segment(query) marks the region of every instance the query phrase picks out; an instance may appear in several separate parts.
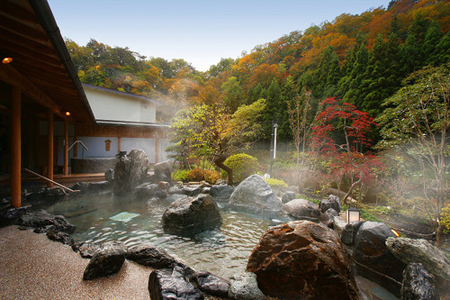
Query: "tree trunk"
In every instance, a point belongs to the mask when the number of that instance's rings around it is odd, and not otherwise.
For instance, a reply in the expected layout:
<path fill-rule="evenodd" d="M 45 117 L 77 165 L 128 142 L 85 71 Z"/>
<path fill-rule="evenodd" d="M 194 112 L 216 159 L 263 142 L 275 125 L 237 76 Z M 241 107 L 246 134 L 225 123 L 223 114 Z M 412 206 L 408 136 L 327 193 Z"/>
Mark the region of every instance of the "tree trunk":
<path fill-rule="evenodd" d="M 233 186 L 233 173 L 232 169 L 224 165 L 224 160 L 225 161 L 227 157 L 223 156 L 218 156 L 214 161 L 215 164 L 220 168 L 226 171 L 228 175 L 228 185 Z"/>
<path fill-rule="evenodd" d="M 437 229 L 436 238 L 435 246 L 437 247 L 441 247 L 442 243 L 443 236 L 443 232 L 445 228 L 445 226 L 440 222 Z"/>

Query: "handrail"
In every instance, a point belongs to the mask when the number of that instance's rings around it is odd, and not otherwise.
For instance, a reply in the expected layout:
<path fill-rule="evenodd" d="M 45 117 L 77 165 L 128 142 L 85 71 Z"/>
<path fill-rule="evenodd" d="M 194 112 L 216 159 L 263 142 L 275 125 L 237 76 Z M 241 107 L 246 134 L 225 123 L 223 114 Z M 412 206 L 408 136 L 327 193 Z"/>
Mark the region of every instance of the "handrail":
<path fill-rule="evenodd" d="M 89 150 L 84 144 L 81 140 L 78 140 L 74 141 L 70 147 L 68 148 L 68 152 L 75 144 L 80 143 L 85 150 L 87 151 Z"/>
<path fill-rule="evenodd" d="M 82 152 L 82 158 L 84 158 L 84 150 L 89 151 L 89 150 L 85 144 L 80 140 L 75 140 L 77 141 L 74 141 L 72 145 L 68 148 L 67 152 L 67 156 L 70 150 L 75 144 L 80 143 L 82 146 L 83 147 Z"/>
<path fill-rule="evenodd" d="M 52 180 L 46 177 L 32 171 L 26 168 L 23 168 L 23 170 L 28 172 L 32 174 L 50 182 L 56 185 L 73 193 L 80 192 L 80 190 L 73 190 L 67 187 Z"/>

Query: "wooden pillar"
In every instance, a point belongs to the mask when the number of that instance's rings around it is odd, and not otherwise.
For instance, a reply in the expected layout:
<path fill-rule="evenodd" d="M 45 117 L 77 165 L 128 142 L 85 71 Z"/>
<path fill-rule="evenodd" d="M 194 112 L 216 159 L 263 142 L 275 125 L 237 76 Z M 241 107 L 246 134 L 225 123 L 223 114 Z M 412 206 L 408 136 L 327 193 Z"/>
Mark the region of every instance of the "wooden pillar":
<path fill-rule="evenodd" d="M 11 203 L 10 203 L 12 207 L 21 207 L 21 139 L 21 91 L 19 87 L 13 86 L 12 89 L 12 95 L 11 118 Z"/>
<path fill-rule="evenodd" d="M 118 152 L 116 153 L 120 153 L 121 149 L 121 138 L 119 135 L 118 140 Z"/>
<path fill-rule="evenodd" d="M 64 175 L 68 175 L 68 159 L 69 153 L 68 149 L 69 145 L 68 125 L 68 119 L 66 116 L 65 121 L 64 130 L 65 134 L 64 141 L 64 162 L 63 173 Z"/>
<path fill-rule="evenodd" d="M 53 166 L 54 160 L 54 135 L 53 137 L 54 131 L 54 117 L 53 113 L 50 109 L 48 112 L 48 161 L 47 166 L 48 172 L 47 177 L 51 180 L 53 180 L 53 170 L 54 164 Z M 47 186 L 49 187 L 53 187 L 53 183 L 49 181 L 47 181 Z"/>

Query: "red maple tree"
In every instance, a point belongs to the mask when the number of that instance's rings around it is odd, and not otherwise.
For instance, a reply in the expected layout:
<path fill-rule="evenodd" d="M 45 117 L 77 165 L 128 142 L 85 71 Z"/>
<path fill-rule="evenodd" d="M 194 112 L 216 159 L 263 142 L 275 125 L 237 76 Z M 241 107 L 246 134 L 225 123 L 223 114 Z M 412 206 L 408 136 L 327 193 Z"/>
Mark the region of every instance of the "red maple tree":
<path fill-rule="evenodd" d="M 329 178 L 337 181 L 339 188 L 342 181 L 346 178 L 350 179 L 351 185 L 343 200 L 346 205 L 347 199 L 352 193 L 356 186 L 378 179 L 380 172 L 382 173 L 385 168 L 383 164 L 379 161 L 377 157 L 366 152 L 371 145 L 371 141 L 368 136 L 372 127 L 379 125 L 365 112 L 360 111 L 353 105 L 334 98 L 326 98 L 321 104 L 321 112 L 316 119 L 316 125 L 313 129 L 311 141 L 312 148 L 326 158 L 332 162 L 329 165 Z"/>

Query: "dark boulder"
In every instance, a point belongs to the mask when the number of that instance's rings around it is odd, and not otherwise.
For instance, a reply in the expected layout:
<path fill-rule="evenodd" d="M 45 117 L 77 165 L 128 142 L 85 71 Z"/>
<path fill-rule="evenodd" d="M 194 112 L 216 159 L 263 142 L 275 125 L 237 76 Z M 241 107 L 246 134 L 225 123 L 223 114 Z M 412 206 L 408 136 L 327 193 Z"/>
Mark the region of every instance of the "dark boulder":
<path fill-rule="evenodd" d="M 273 227 L 262 236 L 258 245 L 254 248 L 247 265 L 247 270 L 256 274 L 259 286 L 264 294 L 284 299 L 359 299 L 359 295 L 349 259 L 345 247 L 341 242 L 337 234 L 323 225 L 308 221 L 297 221 Z"/>
<path fill-rule="evenodd" d="M 429 241 L 422 239 L 415 239 L 405 238 L 391 237 L 386 240 L 386 245 L 392 254 L 406 264 L 415 263 L 421 263 L 425 269 L 437 276 L 446 280 L 450 280 L 450 260 L 444 252 L 430 243 Z"/>
<path fill-rule="evenodd" d="M 320 214 L 320 222 L 326 226 L 330 228 L 333 228 L 334 226 L 334 217 L 339 216 L 339 213 L 335 210 L 333 208 L 329 208 L 328 210 L 323 213 Z"/>
<path fill-rule="evenodd" d="M 283 193 L 282 198 L 282 203 L 288 203 L 290 201 L 295 199 L 296 198 L 296 194 L 295 193 L 291 191 L 286 191 L 288 192 Z"/>
<path fill-rule="evenodd" d="M 93 193 L 99 193 L 106 192 L 110 192 L 112 186 L 110 182 L 106 181 L 102 181 L 98 182 L 93 182 L 89 183 L 88 188 L 88 192 Z"/>
<path fill-rule="evenodd" d="M 34 228 L 38 232 L 44 233 L 50 230 L 61 231 L 71 234 L 75 231 L 76 227 L 68 222 L 63 216 L 49 214 L 46 210 L 39 210 L 38 211 L 26 213 L 20 217 L 19 222 L 20 225 Z"/>
<path fill-rule="evenodd" d="M 335 211 L 339 213 L 341 210 L 340 198 L 334 195 L 330 195 L 327 199 L 324 199 L 319 202 L 319 210 L 323 213 L 327 211 L 327 210 L 331 208 L 335 210 Z"/>
<path fill-rule="evenodd" d="M 195 272 L 191 277 L 191 279 L 201 291 L 207 294 L 218 297 L 227 298 L 228 296 L 228 292 L 230 284 L 229 281 L 214 275 L 208 272 Z"/>
<path fill-rule="evenodd" d="M 166 252 L 163 250 L 158 249 L 154 247 L 146 245 L 139 245 L 128 250 L 126 257 L 127 259 L 148 267 L 159 269 L 166 268 L 172 268 L 177 265 L 177 261 Z"/>
<path fill-rule="evenodd" d="M 320 216 L 320 212 L 318 206 L 314 203 L 310 201 L 303 199 L 295 199 L 283 205 L 282 209 L 291 216 L 297 219 L 302 220 L 306 220 L 314 222 L 319 222 Z"/>
<path fill-rule="evenodd" d="M 0 211 L 0 227 L 5 226 L 16 224 L 18 223 L 20 218 L 26 213 L 31 206 L 27 205 L 28 206 L 24 206 L 17 208 L 9 207 L 9 206 L 1 210 Z"/>
<path fill-rule="evenodd" d="M 74 244 L 74 240 L 72 236 L 69 234 L 65 232 L 51 230 L 46 233 L 47 237 L 51 240 L 57 241 L 67 245 L 71 246 Z"/>
<path fill-rule="evenodd" d="M 166 201 L 171 204 L 172 203 L 180 199 L 184 199 L 190 197 L 184 194 L 173 194 L 171 195 L 170 196 L 166 198 Z"/>
<path fill-rule="evenodd" d="M 439 300 L 440 298 L 439 291 L 436 284 L 434 276 L 425 269 L 422 264 L 418 263 L 414 263 L 407 266 L 403 273 L 403 278 L 401 292 L 401 299 L 406 300 Z"/>
<path fill-rule="evenodd" d="M 163 214 L 162 221 L 163 228 L 166 233 L 184 236 L 192 236 L 203 231 L 210 230 L 220 227 L 222 223 L 222 219 L 220 215 L 219 209 L 216 203 L 212 201 L 209 195 L 202 194 L 194 198 L 190 197 L 177 200 L 170 205 Z"/>
<path fill-rule="evenodd" d="M 234 208 L 257 213 L 277 213 L 281 210 L 282 204 L 281 200 L 275 195 L 272 189 L 266 181 L 260 175 L 252 175 L 248 177 L 237 186 L 230 197 L 229 202 L 230 206 Z"/>
<path fill-rule="evenodd" d="M 228 202 L 230 197 L 234 190 L 234 187 L 233 187 L 229 185 L 213 185 L 210 190 L 210 195 L 213 201 L 221 203 L 225 203 Z"/>
<path fill-rule="evenodd" d="M 151 300 L 179 299 L 194 300 L 200 299 L 204 299 L 202 292 L 192 284 L 186 280 L 182 270 L 178 268 L 172 269 L 165 269 L 155 270 L 150 273 L 148 284 L 148 288 Z"/>
<path fill-rule="evenodd" d="M 191 186 L 187 186 L 183 187 L 182 192 L 184 194 L 188 196 L 194 197 L 202 193 L 203 187 L 199 185 L 193 185 Z"/>
<path fill-rule="evenodd" d="M 359 222 L 347 223 L 345 226 L 342 232 L 341 236 L 341 240 L 344 244 L 349 245 L 353 245 L 356 237 L 356 235 L 359 229 L 364 222 L 362 221 L 357 221 Z"/>
<path fill-rule="evenodd" d="M 125 247 L 122 243 L 107 242 L 102 245 L 94 254 L 86 268 L 83 275 L 83 280 L 91 280 L 97 278 L 111 275 L 119 272 L 125 260 L 126 253 L 127 251 Z"/>
<path fill-rule="evenodd" d="M 172 168 L 172 162 L 168 160 L 166 161 L 160 162 L 155 164 L 154 167 L 154 175 L 156 182 L 163 181 L 170 183 L 172 182 L 171 178 Z"/>
<path fill-rule="evenodd" d="M 95 252 L 99 250 L 99 246 L 88 242 L 77 242 L 79 243 L 74 243 L 72 246 L 72 250 L 79 253 L 83 258 L 92 258 L 95 253 Z"/>
<path fill-rule="evenodd" d="M 120 155 L 118 159 L 117 163 L 114 169 L 114 180 L 113 189 L 115 194 L 122 195 L 132 193 L 135 187 L 142 183 L 146 178 L 148 169 L 150 165 L 150 161 L 146 153 L 142 150 L 137 149 L 133 149 L 128 155 Z"/>
<path fill-rule="evenodd" d="M 163 198 L 167 197 L 167 193 L 161 189 L 161 187 L 157 184 L 147 183 L 143 183 L 135 188 L 134 193 L 134 198 L 137 199 L 149 199 L 153 197 L 162 198 Z"/>
<path fill-rule="evenodd" d="M 356 235 L 353 255 L 356 263 L 356 270 L 367 278 L 381 285 L 399 297 L 402 278 L 402 273 L 406 265 L 393 255 L 386 246 L 386 240 L 390 237 L 395 237 L 395 235 L 385 223 L 366 221 L 360 227 Z"/>

